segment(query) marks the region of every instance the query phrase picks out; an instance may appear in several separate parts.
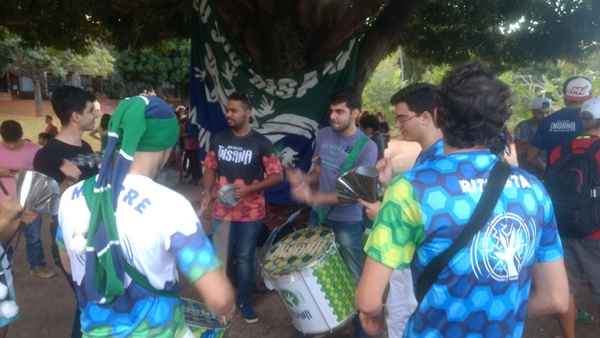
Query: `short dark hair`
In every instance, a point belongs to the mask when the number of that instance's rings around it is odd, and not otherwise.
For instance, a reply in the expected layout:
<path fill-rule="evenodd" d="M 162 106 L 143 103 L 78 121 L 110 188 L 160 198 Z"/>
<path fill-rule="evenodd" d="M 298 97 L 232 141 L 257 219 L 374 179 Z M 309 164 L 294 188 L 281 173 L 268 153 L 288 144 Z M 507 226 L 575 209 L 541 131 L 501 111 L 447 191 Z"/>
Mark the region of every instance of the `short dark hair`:
<path fill-rule="evenodd" d="M 417 115 L 421 115 L 423 112 L 427 111 L 431 113 L 440 105 L 440 97 L 438 88 L 432 84 L 424 83 L 414 83 L 401 89 L 392 96 L 389 102 L 394 106 L 401 102 L 406 103 L 409 109 Z"/>
<path fill-rule="evenodd" d="M 52 106 L 55 113 L 59 119 L 62 125 L 66 125 L 70 122 L 71 114 L 74 112 L 82 114 L 86 106 L 87 102 L 93 103 L 97 98 L 91 93 L 78 87 L 70 86 L 61 86 L 53 91 L 51 99 Z"/>
<path fill-rule="evenodd" d="M 52 134 L 44 132 L 42 132 L 38 134 L 38 139 L 43 139 L 41 138 L 48 140 L 52 139 L 55 137 Z"/>
<path fill-rule="evenodd" d="M 111 118 L 111 114 L 106 113 L 102 115 L 100 122 L 100 127 L 104 130 L 108 130 L 109 123 Z"/>
<path fill-rule="evenodd" d="M 0 126 L 0 134 L 4 142 L 16 142 L 20 140 L 23 136 L 23 131 L 22 127 L 20 123 L 14 120 L 4 120 Z"/>
<path fill-rule="evenodd" d="M 365 128 L 371 128 L 375 131 L 379 131 L 379 126 L 380 124 L 378 119 L 375 115 L 369 114 L 363 114 L 360 119 L 359 122 L 360 127 Z"/>
<path fill-rule="evenodd" d="M 504 150 L 506 143 L 506 132 L 505 123 L 511 115 L 511 92 L 508 86 L 497 78 L 492 72 L 479 62 L 474 62 L 457 66 L 445 76 L 440 87 L 440 95 L 443 103 L 438 110 L 438 124 L 443 133 L 445 142 L 452 147 L 461 148 L 468 148 L 476 146 L 485 146 L 496 152 Z"/>
<path fill-rule="evenodd" d="M 235 93 L 230 94 L 228 98 L 228 100 L 237 101 L 241 102 L 244 107 L 245 110 L 251 110 L 251 105 L 249 100 L 246 94 L 238 92 L 233 92 Z"/>
<path fill-rule="evenodd" d="M 353 90 L 349 89 L 344 89 L 337 92 L 331 96 L 330 100 L 330 104 L 338 104 L 345 103 L 351 111 L 354 110 L 361 110 L 361 104 L 362 106 L 361 98 Z"/>

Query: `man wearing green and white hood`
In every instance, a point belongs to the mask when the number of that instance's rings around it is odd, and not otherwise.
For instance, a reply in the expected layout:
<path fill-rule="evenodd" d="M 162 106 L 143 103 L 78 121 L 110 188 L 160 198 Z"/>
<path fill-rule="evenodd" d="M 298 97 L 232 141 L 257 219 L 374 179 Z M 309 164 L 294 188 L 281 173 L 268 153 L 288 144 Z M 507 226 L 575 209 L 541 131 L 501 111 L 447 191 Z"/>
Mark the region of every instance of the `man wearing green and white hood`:
<path fill-rule="evenodd" d="M 66 190 L 60 201 L 57 241 L 60 248 L 63 265 L 70 268 L 76 289 L 78 305 L 81 310 L 81 324 L 84 337 L 193 337 L 183 317 L 183 303 L 178 296 L 180 272 L 196 288 L 211 311 L 220 316 L 230 316 L 234 308 L 232 288 L 190 203 L 181 195 L 153 181 L 167 159 L 178 138 L 178 126 L 173 108 L 158 97 L 137 96 L 122 100 L 113 114 L 109 127 L 107 144 L 99 175 L 78 183 Z"/>

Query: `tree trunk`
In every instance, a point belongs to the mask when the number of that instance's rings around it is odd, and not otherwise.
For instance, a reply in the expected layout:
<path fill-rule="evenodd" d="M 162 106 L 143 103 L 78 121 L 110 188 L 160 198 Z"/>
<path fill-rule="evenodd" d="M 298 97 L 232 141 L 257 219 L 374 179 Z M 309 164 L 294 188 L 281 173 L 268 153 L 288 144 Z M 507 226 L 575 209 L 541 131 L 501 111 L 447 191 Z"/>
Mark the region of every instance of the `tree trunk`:
<path fill-rule="evenodd" d="M 5 77 L 6 83 L 7 92 L 12 95 L 12 86 L 10 78 L 10 74 L 7 70 L 5 73 Z"/>
<path fill-rule="evenodd" d="M 41 80 L 39 76 L 35 76 L 31 79 L 33 80 L 34 88 L 34 92 L 35 106 L 36 116 L 42 116 L 43 114 L 43 101 L 41 85 Z"/>
<path fill-rule="evenodd" d="M 42 77 L 41 79 L 42 85 L 42 89 L 43 97 L 49 98 L 48 82 L 48 79 L 47 72 L 44 72 Z"/>
<path fill-rule="evenodd" d="M 77 87 L 82 87 L 82 85 L 81 76 L 79 72 L 73 72 L 71 75 L 71 85 Z"/>
<path fill-rule="evenodd" d="M 362 42 L 358 57 L 358 69 L 354 89 L 359 94 L 362 92 L 366 83 L 381 60 L 394 51 L 401 45 L 403 39 L 409 38 L 402 35 L 403 28 L 407 23 L 409 15 L 413 12 L 418 3 L 415 1 L 391 1 L 376 20 L 373 26 L 366 34 Z"/>

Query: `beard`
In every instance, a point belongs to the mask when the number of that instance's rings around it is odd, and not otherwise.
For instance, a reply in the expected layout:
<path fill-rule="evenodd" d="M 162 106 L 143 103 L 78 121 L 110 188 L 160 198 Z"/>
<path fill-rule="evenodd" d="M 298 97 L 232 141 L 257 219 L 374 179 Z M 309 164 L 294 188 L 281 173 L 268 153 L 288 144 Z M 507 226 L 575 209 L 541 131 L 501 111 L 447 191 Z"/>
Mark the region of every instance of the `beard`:
<path fill-rule="evenodd" d="M 336 131 L 342 133 L 349 129 L 352 126 L 350 125 L 354 122 L 351 120 L 344 122 L 340 122 L 334 123 L 330 122 L 331 127 Z"/>

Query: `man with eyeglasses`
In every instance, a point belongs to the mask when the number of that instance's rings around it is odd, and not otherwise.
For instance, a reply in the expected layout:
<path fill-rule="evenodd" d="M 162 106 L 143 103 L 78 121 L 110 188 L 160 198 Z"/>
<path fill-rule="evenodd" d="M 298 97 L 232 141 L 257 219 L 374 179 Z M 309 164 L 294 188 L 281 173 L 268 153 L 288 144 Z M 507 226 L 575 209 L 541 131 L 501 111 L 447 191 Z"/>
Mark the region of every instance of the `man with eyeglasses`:
<path fill-rule="evenodd" d="M 432 85 L 425 83 L 416 83 L 403 88 L 393 95 L 390 101 L 395 110 L 397 127 L 399 128 L 403 140 L 416 142 L 421 146 L 422 150 L 415 163 L 415 167 L 438 156 L 443 156 L 443 147 L 442 134 L 435 121 L 440 100 L 438 90 Z M 412 277 L 410 269 L 394 270 L 390 279 L 390 289 L 386 303 L 387 311 L 386 324 L 389 338 L 399 338 L 403 335 L 405 324 L 417 305 L 414 294 Z M 393 177 L 391 162 L 388 158 L 384 158 L 378 164 L 380 182 L 387 187 Z M 374 219 L 380 208 L 380 202 L 371 203 L 360 200 L 361 204 L 365 206 L 368 217 Z"/>

